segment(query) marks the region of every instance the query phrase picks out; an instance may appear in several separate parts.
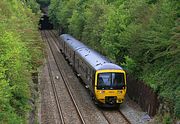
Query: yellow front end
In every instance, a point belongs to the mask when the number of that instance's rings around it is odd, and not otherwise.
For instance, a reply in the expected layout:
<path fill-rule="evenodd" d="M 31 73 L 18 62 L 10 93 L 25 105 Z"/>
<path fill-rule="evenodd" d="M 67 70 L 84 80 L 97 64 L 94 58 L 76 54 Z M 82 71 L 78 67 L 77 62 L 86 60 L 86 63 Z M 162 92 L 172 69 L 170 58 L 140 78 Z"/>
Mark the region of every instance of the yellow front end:
<path fill-rule="evenodd" d="M 106 98 L 111 97 L 115 97 L 116 99 L 116 103 L 121 103 L 125 100 L 124 99 L 126 92 L 126 90 L 125 89 L 123 90 L 96 90 L 96 99 L 100 102 L 105 104 L 105 102 Z"/>
<path fill-rule="evenodd" d="M 101 70 L 96 72 L 95 85 L 95 92 L 96 100 L 100 102 L 100 103 L 107 104 L 105 103 L 109 100 L 110 103 L 112 99 L 112 103 L 110 104 L 118 104 L 123 102 L 125 97 L 127 87 L 126 89 L 126 76 L 125 71 L 121 70 Z M 124 83 L 125 83 L 123 88 L 119 89 L 99 89 L 97 88 L 98 80 L 97 78 L 99 73 L 112 73 L 110 72 L 115 73 L 123 73 L 124 75 Z"/>

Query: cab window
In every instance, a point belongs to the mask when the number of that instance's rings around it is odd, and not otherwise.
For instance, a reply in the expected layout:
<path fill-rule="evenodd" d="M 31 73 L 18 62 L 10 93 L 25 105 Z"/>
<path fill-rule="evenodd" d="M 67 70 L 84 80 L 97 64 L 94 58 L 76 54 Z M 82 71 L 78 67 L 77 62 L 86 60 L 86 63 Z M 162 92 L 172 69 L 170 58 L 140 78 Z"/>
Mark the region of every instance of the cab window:
<path fill-rule="evenodd" d="M 111 72 L 113 73 L 99 73 L 97 77 L 97 89 L 121 89 L 123 88 L 125 84 L 124 77 L 124 73 L 115 73 Z"/>

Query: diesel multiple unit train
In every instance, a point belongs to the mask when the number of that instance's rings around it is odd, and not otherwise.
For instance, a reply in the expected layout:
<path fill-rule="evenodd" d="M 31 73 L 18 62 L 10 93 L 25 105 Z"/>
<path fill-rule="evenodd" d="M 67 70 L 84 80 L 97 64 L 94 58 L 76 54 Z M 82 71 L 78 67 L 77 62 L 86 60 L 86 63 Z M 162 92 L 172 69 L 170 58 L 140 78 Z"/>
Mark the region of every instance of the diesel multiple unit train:
<path fill-rule="evenodd" d="M 78 74 L 92 94 L 93 98 L 98 104 L 106 106 L 106 105 L 110 106 L 119 105 L 122 103 L 125 97 L 127 87 L 126 86 L 126 75 L 124 70 L 119 66 L 113 63 L 105 57 L 100 54 L 74 38 L 71 36 L 67 34 L 62 34 L 58 43 L 59 48 L 65 56 L 66 58 L 70 63 L 74 69 Z"/>

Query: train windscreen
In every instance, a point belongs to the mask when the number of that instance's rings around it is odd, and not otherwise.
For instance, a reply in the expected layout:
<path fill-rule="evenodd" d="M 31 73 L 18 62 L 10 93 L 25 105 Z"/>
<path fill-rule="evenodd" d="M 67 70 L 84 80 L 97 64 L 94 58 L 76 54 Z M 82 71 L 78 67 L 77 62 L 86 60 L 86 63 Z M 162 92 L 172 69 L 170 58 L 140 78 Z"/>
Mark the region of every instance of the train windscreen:
<path fill-rule="evenodd" d="M 113 73 L 99 73 L 97 79 L 98 77 L 97 84 L 97 89 L 103 89 L 101 90 L 107 89 L 105 90 L 110 89 L 114 90 L 123 89 L 125 85 L 124 77 L 124 73 L 115 73 L 111 72 Z"/>

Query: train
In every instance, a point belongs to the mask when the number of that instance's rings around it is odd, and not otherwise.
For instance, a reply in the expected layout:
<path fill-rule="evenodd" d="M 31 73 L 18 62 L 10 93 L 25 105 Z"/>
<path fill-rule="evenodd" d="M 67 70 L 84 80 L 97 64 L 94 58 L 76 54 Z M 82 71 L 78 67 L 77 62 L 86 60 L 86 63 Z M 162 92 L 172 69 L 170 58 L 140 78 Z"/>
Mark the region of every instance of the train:
<path fill-rule="evenodd" d="M 119 106 L 124 101 L 126 93 L 127 88 L 126 83 L 126 73 L 124 69 L 123 71 L 123 68 L 116 64 L 111 62 L 109 59 L 99 53 L 86 45 L 68 34 L 63 34 L 59 36 L 58 44 L 57 42 L 58 47 L 73 68 L 76 72 L 79 77 L 81 78 L 84 83 L 86 88 L 88 88 L 92 97 L 96 104 L 103 106 Z"/>

